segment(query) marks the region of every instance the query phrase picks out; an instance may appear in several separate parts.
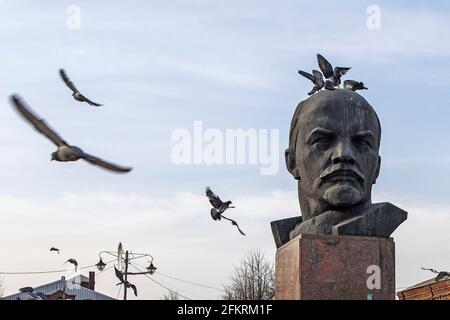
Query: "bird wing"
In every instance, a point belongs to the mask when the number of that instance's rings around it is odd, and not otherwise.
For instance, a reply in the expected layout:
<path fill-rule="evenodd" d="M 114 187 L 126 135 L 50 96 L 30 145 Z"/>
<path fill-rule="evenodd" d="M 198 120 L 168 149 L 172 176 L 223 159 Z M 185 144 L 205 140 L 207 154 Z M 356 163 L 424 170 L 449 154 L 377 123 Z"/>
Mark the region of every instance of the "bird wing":
<path fill-rule="evenodd" d="M 102 104 L 99 104 L 92 101 L 83 95 L 81 95 L 81 98 L 90 105 L 92 106 L 96 106 L 97 107 L 102 106 Z"/>
<path fill-rule="evenodd" d="M 125 283 L 122 272 L 120 271 L 114 266 L 115 272 L 116 277 L 122 282 L 120 283 Z"/>
<path fill-rule="evenodd" d="M 83 155 L 83 159 L 94 165 L 99 166 L 103 168 L 114 172 L 121 173 L 126 173 L 132 170 L 132 168 L 130 167 L 123 167 L 106 161 L 92 155 L 84 153 Z"/>
<path fill-rule="evenodd" d="M 210 213 L 212 218 L 214 219 L 212 220 L 221 220 L 221 214 L 219 214 L 216 208 L 211 208 L 211 209 Z"/>
<path fill-rule="evenodd" d="M 346 74 L 351 68 L 352 67 L 335 67 L 334 69 L 334 73 L 335 75 L 339 75 L 341 76 Z"/>
<path fill-rule="evenodd" d="M 314 80 L 313 82 L 319 87 L 323 87 L 324 86 L 324 82 L 323 77 L 321 72 L 317 70 L 313 70 Z"/>
<path fill-rule="evenodd" d="M 64 69 L 60 69 L 59 72 L 62 79 L 69 88 L 75 93 L 79 93 L 79 91 L 75 86 L 73 83 L 68 77 Z"/>
<path fill-rule="evenodd" d="M 214 208 L 219 209 L 223 204 L 223 203 L 219 197 L 211 190 L 209 186 L 207 187 L 206 188 L 206 196 L 208 197 L 211 204 Z"/>
<path fill-rule="evenodd" d="M 240 228 L 236 221 L 232 219 L 226 217 L 222 215 L 222 219 L 223 218 L 227 220 L 231 221 L 232 225 L 236 226 L 238 230 L 241 234 L 245 236 L 245 234 Z"/>
<path fill-rule="evenodd" d="M 434 273 L 439 273 L 437 270 L 429 268 L 425 268 L 421 267 L 422 270 L 425 270 L 430 271 Z"/>
<path fill-rule="evenodd" d="M 334 72 L 332 65 L 320 54 L 317 54 L 317 58 L 318 64 L 321 70 L 325 77 L 325 78 L 329 78 L 333 76 Z"/>
<path fill-rule="evenodd" d="M 35 129 L 48 138 L 56 145 L 59 147 L 68 145 L 68 143 L 64 140 L 53 130 L 49 126 L 44 119 L 39 119 L 39 117 L 32 112 L 22 101 L 17 95 L 12 95 L 10 99 L 17 110 L 26 120 L 32 124 Z"/>
<path fill-rule="evenodd" d="M 136 297 L 137 295 L 137 287 L 133 284 L 129 283 L 131 284 L 129 284 L 133 291 Z"/>
<path fill-rule="evenodd" d="M 314 75 L 304 71 L 300 70 L 298 70 L 298 73 L 308 79 L 313 82 L 315 81 L 315 79 Z"/>

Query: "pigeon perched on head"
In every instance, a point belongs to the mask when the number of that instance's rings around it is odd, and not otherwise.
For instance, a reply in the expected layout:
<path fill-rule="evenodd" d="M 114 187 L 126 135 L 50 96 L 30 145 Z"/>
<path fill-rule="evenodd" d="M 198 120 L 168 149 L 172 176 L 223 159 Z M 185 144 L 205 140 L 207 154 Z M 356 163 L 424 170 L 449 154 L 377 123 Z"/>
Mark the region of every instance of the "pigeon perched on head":
<path fill-rule="evenodd" d="M 313 70 L 311 74 L 307 72 L 298 69 L 298 73 L 311 81 L 314 85 L 310 92 L 308 92 L 308 95 L 311 95 L 321 90 L 324 86 L 324 82 L 323 77 L 321 72 L 317 70 Z"/>
<path fill-rule="evenodd" d="M 52 247 L 51 246 L 50 251 L 56 251 L 59 255 L 60 251 L 58 248 Z"/>
<path fill-rule="evenodd" d="M 367 90 L 368 88 L 364 86 L 364 84 L 363 82 L 359 82 L 354 80 L 345 80 L 344 83 L 344 88 L 347 89 L 354 91 L 361 90 Z"/>
<path fill-rule="evenodd" d="M 329 85 L 335 86 L 335 87 L 340 85 L 341 83 L 341 76 L 345 75 L 351 68 L 352 67 L 335 67 L 333 68 L 331 64 L 321 55 L 317 53 L 317 58 L 318 64 L 325 78 L 330 80 L 330 82 L 327 86 L 327 82 L 325 88 L 328 89 L 332 87 Z"/>
<path fill-rule="evenodd" d="M 74 265 L 75 267 L 75 272 L 77 272 L 78 264 L 77 260 L 73 259 L 75 258 L 71 258 L 69 259 L 64 263 L 67 263 L 68 262 Z"/>
<path fill-rule="evenodd" d="M 120 283 L 116 284 L 117 285 L 123 284 L 126 288 L 131 288 L 136 296 L 137 296 L 137 290 L 136 286 L 130 283 L 130 282 L 125 280 L 124 277 L 123 273 L 120 271 L 114 266 L 115 272 L 116 277 L 120 280 Z"/>
<path fill-rule="evenodd" d="M 62 79 L 65 83 L 73 92 L 72 97 L 76 100 L 82 102 L 87 102 L 89 105 L 98 107 L 103 105 L 94 102 L 90 100 L 80 93 L 80 91 L 75 87 L 73 83 L 68 77 L 64 69 L 60 69 L 59 72 Z"/>
<path fill-rule="evenodd" d="M 82 159 L 87 161 L 92 164 L 117 173 L 126 173 L 132 170 L 132 168 L 120 166 L 103 160 L 92 155 L 86 153 L 81 149 L 75 146 L 70 145 L 58 135 L 55 131 L 51 129 L 43 119 L 41 119 L 36 115 L 15 95 L 11 96 L 11 98 L 13 105 L 17 110 L 26 120 L 32 124 L 34 128 L 48 138 L 58 147 L 57 151 L 52 153 L 51 160 L 54 160 L 62 162 L 75 161 Z"/>
<path fill-rule="evenodd" d="M 435 277 L 435 281 L 439 281 L 446 277 L 450 277 L 450 272 L 442 271 L 438 271 L 434 269 L 428 268 L 422 268 L 424 267 L 420 268 L 423 270 L 427 270 L 432 272 L 438 274 L 436 278 Z"/>
<path fill-rule="evenodd" d="M 214 220 L 221 220 L 221 218 L 231 221 L 232 225 L 236 226 L 239 232 L 243 235 L 245 235 L 239 227 L 236 221 L 235 221 L 224 216 L 223 217 L 223 212 L 227 210 L 229 208 L 236 208 L 233 206 L 231 206 L 232 202 L 230 201 L 222 202 L 220 198 L 209 188 L 211 187 L 206 187 L 206 195 L 209 199 L 210 202 L 213 207 L 210 212 L 213 219 Z"/>

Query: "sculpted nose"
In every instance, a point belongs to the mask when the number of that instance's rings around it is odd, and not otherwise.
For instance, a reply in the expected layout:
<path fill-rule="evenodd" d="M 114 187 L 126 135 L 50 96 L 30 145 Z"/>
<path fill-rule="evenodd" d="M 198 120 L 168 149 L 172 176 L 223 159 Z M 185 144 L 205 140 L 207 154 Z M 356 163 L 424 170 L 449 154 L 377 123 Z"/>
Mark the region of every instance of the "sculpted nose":
<path fill-rule="evenodd" d="M 333 164 L 343 163 L 341 162 L 353 164 L 355 163 L 355 156 L 353 151 L 351 147 L 348 143 L 343 142 L 339 142 L 336 146 L 332 155 L 331 159 Z"/>

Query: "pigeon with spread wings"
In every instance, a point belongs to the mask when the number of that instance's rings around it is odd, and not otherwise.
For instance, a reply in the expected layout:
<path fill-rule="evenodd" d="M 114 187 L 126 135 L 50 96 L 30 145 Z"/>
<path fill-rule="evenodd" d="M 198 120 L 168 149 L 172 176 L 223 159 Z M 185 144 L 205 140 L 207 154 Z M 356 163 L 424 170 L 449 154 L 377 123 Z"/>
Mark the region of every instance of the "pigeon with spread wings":
<path fill-rule="evenodd" d="M 30 110 L 17 95 L 11 96 L 11 101 L 13 105 L 22 116 L 39 132 L 48 138 L 59 148 L 54 152 L 52 154 L 51 160 L 62 162 L 75 161 L 82 159 L 87 161 L 92 164 L 117 173 L 126 173 L 132 170 L 132 168 L 120 166 L 106 161 L 86 153 L 81 149 L 75 146 L 70 145 L 53 130 L 49 126 L 43 119 L 41 119 Z"/>
<path fill-rule="evenodd" d="M 317 54 L 317 58 L 318 64 L 325 78 L 329 80 L 333 86 L 339 86 L 341 83 L 341 76 L 345 75 L 351 68 L 352 67 L 337 67 L 337 66 L 333 68 L 331 64 L 320 54 Z M 332 89 L 327 87 L 327 82 L 325 85 L 326 90 L 327 89 Z"/>
<path fill-rule="evenodd" d="M 60 75 L 65 84 L 73 91 L 72 95 L 74 99 L 80 102 L 87 102 L 89 105 L 98 107 L 103 105 L 94 102 L 89 99 L 80 93 L 80 92 L 69 78 L 66 73 L 64 69 L 60 69 L 59 72 Z"/>
<path fill-rule="evenodd" d="M 120 283 L 116 284 L 118 285 L 122 284 L 127 288 L 132 288 L 132 289 L 134 293 L 136 297 L 137 295 L 137 290 L 136 286 L 132 284 L 128 281 L 125 280 L 122 272 L 120 271 L 114 266 L 115 272 L 116 277 L 120 280 Z"/>
<path fill-rule="evenodd" d="M 52 247 L 51 246 L 50 251 L 56 251 L 59 255 L 60 251 L 58 248 Z"/>
<path fill-rule="evenodd" d="M 223 218 L 227 220 L 231 221 L 232 225 L 236 226 L 239 232 L 243 235 L 245 235 L 245 234 L 239 227 L 236 221 L 223 216 L 223 212 L 224 212 L 229 208 L 236 208 L 233 206 L 231 206 L 232 202 L 230 201 L 223 202 L 210 188 L 210 186 L 206 187 L 206 195 L 209 199 L 210 202 L 213 207 L 210 212 L 212 218 L 216 221 L 220 221 L 222 217 Z"/>
<path fill-rule="evenodd" d="M 324 82 L 323 77 L 321 72 L 317 70 L 313 70 L 311 74 L 307 72 L 298 69 L 298 73 L 304 77 L 310 80 L 314 85 L 310 92 L 308 92 L 308 95 L 311 95 L 321 90 L 324 86 Z"/>

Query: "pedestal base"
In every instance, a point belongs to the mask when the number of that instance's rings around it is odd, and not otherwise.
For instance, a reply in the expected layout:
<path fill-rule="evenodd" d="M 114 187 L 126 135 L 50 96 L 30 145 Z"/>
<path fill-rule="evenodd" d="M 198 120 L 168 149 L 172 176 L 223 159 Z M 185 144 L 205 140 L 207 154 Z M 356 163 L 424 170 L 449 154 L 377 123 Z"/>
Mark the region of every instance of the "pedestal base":
<path fill-rule="evenodd" d="M 291 240 L 277 250 L 276 258 L 275 283 L 275 300 L 395 300 L 395 245 L 392 238 L 387 238 L 351 236 L 316 235 L 302 234 Z"/>

